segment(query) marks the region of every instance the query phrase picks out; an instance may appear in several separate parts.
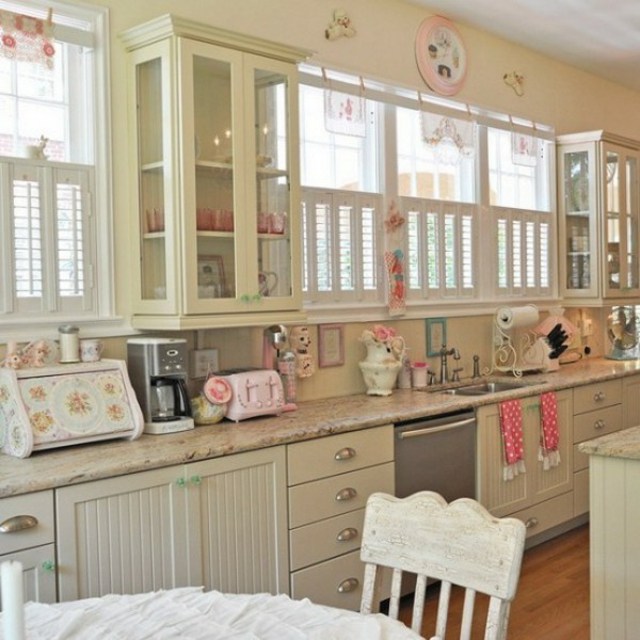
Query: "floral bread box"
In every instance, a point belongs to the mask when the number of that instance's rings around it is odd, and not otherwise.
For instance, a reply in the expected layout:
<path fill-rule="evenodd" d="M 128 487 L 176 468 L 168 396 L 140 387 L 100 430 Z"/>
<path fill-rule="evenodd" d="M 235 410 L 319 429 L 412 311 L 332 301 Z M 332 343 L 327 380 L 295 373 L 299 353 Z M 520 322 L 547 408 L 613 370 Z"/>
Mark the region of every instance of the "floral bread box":
<path fill-rule="evenodd" d="M 16 457 L 28 457 L 33 451 L 114 438 L 136 439 L 142 433 L 144 424 L 143 415 L 130 383 L 124 360 L 102 360 L 94 363 L 80 363 L 72 365 L 55 365 L 39 368 L 18 369 L 0 368 L 0 451 Z"/>

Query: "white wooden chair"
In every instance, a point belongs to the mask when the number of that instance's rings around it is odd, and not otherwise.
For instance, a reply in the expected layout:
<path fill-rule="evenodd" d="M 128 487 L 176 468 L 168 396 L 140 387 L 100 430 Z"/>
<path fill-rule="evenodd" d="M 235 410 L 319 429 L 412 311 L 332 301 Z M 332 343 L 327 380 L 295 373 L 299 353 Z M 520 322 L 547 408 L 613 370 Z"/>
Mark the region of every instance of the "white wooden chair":
<path fill-rule="evenodd" d="M 516 593 L 525 542 L 525 525 L 515 518 L 495 518 L 475 500 L 464 498 L 448 503 L 437 493 L 424 490 L 402 500 L 383 493 L 374 493 L 369 497 L 366 508 L 360 559 L 366 563 L 361 608 L 361 613 L 371 613 L 377 604 L 376 589 L 380 581 L 379 567 L 393 568 L 389 617 L 398 618 L 402 571 L 417 574 L 411 627 L 415 632 L 421 633 L 427 578 L 441 581 L 435 633 L 435 638 L 444 640 L 452 584 L 465 588 L 460 639 L 470 638 L 476 591 L 490 597 L 484 640 L 505 640 L 510 604 Z"/>

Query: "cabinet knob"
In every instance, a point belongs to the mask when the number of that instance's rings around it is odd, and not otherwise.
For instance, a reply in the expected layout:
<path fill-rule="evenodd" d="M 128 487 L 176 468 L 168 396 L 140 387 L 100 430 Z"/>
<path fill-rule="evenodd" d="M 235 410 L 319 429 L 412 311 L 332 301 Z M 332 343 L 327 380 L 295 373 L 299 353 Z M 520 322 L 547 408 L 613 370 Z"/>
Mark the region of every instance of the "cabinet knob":
<path fill-rule="evenodd" d="M 357 497 L 357 490 L 351 487 L 341 489 L 335 496 L 336 501 L 347 501 Z"/>
<path fill-rule="evenodd" d="M 600 419 L 599 419 L 594 422 L 594 427 L 596 430 L 600 430 L 604 428 L 605 427 L 605 423 L 604 420 Z"/>
<path fill-rule="evenodd" d="M 55 570 L 55 562 L 51 560 L 45 560 L 47 561 L 43 561 L 41 566 L 44 572 L 54 572 Z"/>
<path fill-rule="evenodd" d="M 176 480 L 176 484 L 178 487 L 182 487 L 182 488 L 186 486 L 186 479 L 183 477 L 181 477 Z"/>
<path fill-rule="evenodd" d="M 338 461 L 347 460 L 352 458 L 356 456 L 356 450 L 350 447 L 345 447 L 336 452 L 335 456 L 335 460 Z"/>
<path fill-rule="evenodd" d="M 604 400 L 606 396 L 606 395 L 603 391 L 599 391 L 595 393 L 593 398 L 595 402 L 599 402 Z"/>
<path fill-rule="evenodd" d="M 359 579 L 352 577 L 342 581 L 337 588 L 337 593 L 349 593 L 354 591 L 358 588 L 359 584 Z"/>
<path fill-rule="evenodd" d="M 528 530 L 537 526 L 539 522 L 537 518 L 535 517 L 531 517 L 525 521 L 525 526 Z"/>
<path fill-rule="evenodd" d="M 0 533 L 15 533 L 24 530 L 36 527 L 38 525 L 38 521 L 36 517 L 29 515 L 17 515 L 4 520 L 0 525 Z"/>
<path fill-rule="evenodd" d="M 344 529 L 337 534 L 336 539 L 339 542 L 345 542 L 350 541 L 358 537 L 359 533 L 357 529 L 352 527 L 349 527 Z"/>
<path fill-rule="evenodd" d="M 191 485 L 192 484 L 197 486 L 201 484 L 202 480 L 201 476 L 197 475 L 195 475 L 190 478 Z"/>

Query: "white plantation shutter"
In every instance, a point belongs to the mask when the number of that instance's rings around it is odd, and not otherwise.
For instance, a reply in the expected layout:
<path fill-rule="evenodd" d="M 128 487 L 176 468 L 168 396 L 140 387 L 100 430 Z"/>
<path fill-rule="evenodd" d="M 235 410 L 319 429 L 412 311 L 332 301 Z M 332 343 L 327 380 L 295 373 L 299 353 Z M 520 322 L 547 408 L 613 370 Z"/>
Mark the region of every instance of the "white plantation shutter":
<path fill-rule="evenodd" d="M 303 190 L 303 270 L 305 299 L 311 302 L 333 301 L 337 302 L 371 300 L 378 300 L 377 221 L 381 214 L 380 195 L 347 192 L 325 192 L 309 188 Z"/>
<path fill-rule="evenodd" d="M 42 235 L 40 193 L 40 184 L 25 172 L 21 178 L 12 180 L 11 205 L 13 210 L 12 223 L 13 268 L 15 276 L 15 297 L 20 298 L 41 298 L 43 288 L 42 277 Z"/>
<path fill-rule="evenodd" d="M 475 214 L 473 205 L 409 198 L 401 198 L 403 214 L 407 220 L 407 282 L 408 298 L 416 300 L 425 298 L 470 297 L 474 295 L 474 274 L 475 254 L 473 237 Z"/>
<path fill-rule="evenodd" d="M 550 235 L 551 223 L 551 214 L 544 212 L 513 210 L 498 210 L 496 214 L 497 242 L 497 285 L 499 293 L 503 296 L 542 295 L 550 295 L 551 279 L 551 239 Z"/>
<path fill-rule="evenodd" d="M 5 162 L 0 164 L 0 171 L 4 177 L 2 183 L 8 185 L 9 198 L 1 198 L 2 217 L 9 221 L 9 253 L 12 259 L 6 262 L 9 269 L 4 281 L 13 284 L 3 298 L 1 311 L 7 314 L 56 314 L 62 317 L 71 313 L 80 315 L 93 312 L 95 305 L 91 277 L 94 250 L 89 239 L 92 232 L 92 222 L 89 208 L 90 168 L 63 169 L 55 166 L 33 167 Z"/>

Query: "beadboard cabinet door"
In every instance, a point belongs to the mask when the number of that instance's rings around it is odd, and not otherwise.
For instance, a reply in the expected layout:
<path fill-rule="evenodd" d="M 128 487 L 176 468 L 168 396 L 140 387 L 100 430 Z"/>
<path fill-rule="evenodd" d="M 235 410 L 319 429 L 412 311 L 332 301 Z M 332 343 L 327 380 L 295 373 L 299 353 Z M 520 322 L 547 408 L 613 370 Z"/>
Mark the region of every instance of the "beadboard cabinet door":
<path fill-rule="evenodd" d="M 185 586 L 202 586 L 233 592 L 288 592 L 285 456 L 283 446 L 65 487 L 56 491 L 59 595 L 61 600 L 103 596 L 108 593 L 134 593 Z"/>
<path fill-rule="evenodd" d="M 526 471 L 509 481 L 503 480 L 502 473 L 504 459 L 500 427 L 499 404 L 488 405 L 478 408 L 478 497 L 481 503 L 498 517 L 509 515 L 572 490 L 573 486 L 573 398 L 571 390 L 557 392 L 558 420 L 560 432 L 560 465 L 546 471 L 542 470 L 542 463 L 537 460 L 540 432 L 539 396 L 521 399 Z"/>

